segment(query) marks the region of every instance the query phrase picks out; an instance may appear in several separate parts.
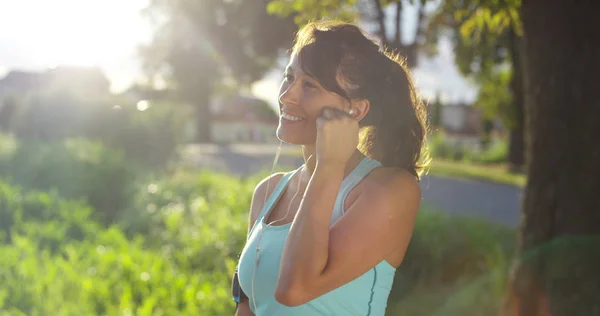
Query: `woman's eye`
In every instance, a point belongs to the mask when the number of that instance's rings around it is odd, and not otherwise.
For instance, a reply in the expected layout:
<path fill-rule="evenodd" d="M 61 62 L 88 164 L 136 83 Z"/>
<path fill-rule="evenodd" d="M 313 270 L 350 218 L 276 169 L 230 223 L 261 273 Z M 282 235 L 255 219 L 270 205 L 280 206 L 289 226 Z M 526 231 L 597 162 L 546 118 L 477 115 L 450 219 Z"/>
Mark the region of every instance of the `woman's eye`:
<path fill-rule="evenodd" d="M 288 74 L 284 74 L 284 80 L 287 81 L 293 81 L 294 77 L 292 75 Z"/>
<path fill-rule="evenodd" d="M 315 87 L 317 86 L 312 83 L 308 81 L 305 81 L 304 84 L 307 88 L 317 88 Z"/>

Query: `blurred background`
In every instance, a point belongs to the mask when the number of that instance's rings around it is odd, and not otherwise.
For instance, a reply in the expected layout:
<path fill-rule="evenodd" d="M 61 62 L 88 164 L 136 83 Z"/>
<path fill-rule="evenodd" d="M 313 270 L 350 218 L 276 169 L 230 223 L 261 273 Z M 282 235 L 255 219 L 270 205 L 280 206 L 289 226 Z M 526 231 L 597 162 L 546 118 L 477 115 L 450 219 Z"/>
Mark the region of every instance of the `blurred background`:
<path fill-rule="evenodd" d="M 255 184 L 269 173 L 279 142 L 274 134 L 278 123 L 277 100 L 280 81 L 297 28 L 311 20 L 330 17 L 355 22 L 406 57 L 422 97 L 426 100 L 432 132 L 426 143 L 434 161 L 422 181 L 423 201 L 411 246 L 396 278 L 388 306 L 388 315 L 491 315 L 500 308 L 506 287 L 505 276 L 513 253 L 524 183 L 523 96 L 520 53 L 522 32 L 518 12 L 520 1 L 394 0 L 309 1 L 291 0 L 133 0 L 123 1 L 23 0 L 0 2 L 0 310 L 3 315 L 233 315 L 234 306 L 229 293 L 231 277 L 246 237 L 248 208 Z M 276 170 L 287 170 L 301 164 L 300 149 L 285 144 Z"/>

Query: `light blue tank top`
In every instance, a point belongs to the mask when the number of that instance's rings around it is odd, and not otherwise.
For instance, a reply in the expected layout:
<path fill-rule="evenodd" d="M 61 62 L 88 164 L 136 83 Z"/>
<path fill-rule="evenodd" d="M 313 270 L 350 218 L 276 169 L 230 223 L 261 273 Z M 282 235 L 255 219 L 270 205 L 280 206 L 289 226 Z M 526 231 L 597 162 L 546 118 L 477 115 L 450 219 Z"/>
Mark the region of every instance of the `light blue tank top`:
<path fill-rule="evenodd" d="M 296 316 L 333 315 L 384 316 L 388 298 L 392 285 L 396 269 L 384 260 L 361 276 L 344 285 L 306 303 L 295 307 L 288 307 L 277 302 L 274 296 L 275 289 L 277 282 L 282 251 L 292 223 L 278 226 L 266 226 L 265 216 L 281 196 L 293 175 L 302 168 L 284 174 L 265 204 L 249 234 L 247 242 L 241 254 L 238 269 L 238 274 L 241 287 L 244 292 L 249 298 L 250 307 L 256 316 Z M 332 214 L 331 225 L 344 214 L 344 202 L 349 192 L 371 171 L 382 164 L 366 156 L 342 182 L 337 196 Z M 259 263 L 255 271 L 256 249 L 260 233 L 265 228 L 260 245 Z M 252 291 L 252 278 L 255 272 L 254 287 Z M 252 300 L 254 296 L 256 303 L 256 311 Z"/>

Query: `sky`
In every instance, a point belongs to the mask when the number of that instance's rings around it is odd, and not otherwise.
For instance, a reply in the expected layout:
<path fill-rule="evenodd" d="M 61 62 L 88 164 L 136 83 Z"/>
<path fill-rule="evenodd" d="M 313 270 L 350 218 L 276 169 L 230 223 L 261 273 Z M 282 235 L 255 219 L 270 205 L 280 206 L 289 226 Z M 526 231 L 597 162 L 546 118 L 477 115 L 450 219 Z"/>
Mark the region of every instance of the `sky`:
<path fill-rule="evenodd" d="M 101 66 L 111 81 L 113 90 L 117 91 L 125 89 L 139 73 L 139 63 L 136 58 L 136 47 L 150 39 L 152 33 L 149 26 L 139 13 L 147 4 L 147 0 L 0 0 L 0 75 L 12 69 L 38 70 L 63 64 L 88 66 L 97 65 Z"/>
<path fill-rule="evenodd" d="M 116 92 L 124 90 L 137 79 L 141 78 L 140 62 L 136 55 L 136 47 L 148 41 L 151 37 L 151 27 L 139 12 L 147 6 L 148 0 L 0 0 L 0 76 L 13 69 L 30 70 L 39 70 L 64 64 L 88 66 L 96 65 L 102 68 L 111 81 L 111 91 Z M 454 64 L 451 43 L 447 40 L 441 40 L 439 49 L 441 54 L 433 58 L 420 58 L 418 67 L 412 70 L 418 88 L 425 98 L 433 98 L 437 92 L 441 94 L 443 100 L 458 102 L 464 101 L 469 102 L 474 99 L 476 91 L 458 72 Z M 255 95 L 275 106 L 282 69 L 274 69 L 262 80 L 256 83 L 252 90 Z M 405 37 L 409 41 L 415 25 L 415 10 L 410 6 L 404 9 Z"/>

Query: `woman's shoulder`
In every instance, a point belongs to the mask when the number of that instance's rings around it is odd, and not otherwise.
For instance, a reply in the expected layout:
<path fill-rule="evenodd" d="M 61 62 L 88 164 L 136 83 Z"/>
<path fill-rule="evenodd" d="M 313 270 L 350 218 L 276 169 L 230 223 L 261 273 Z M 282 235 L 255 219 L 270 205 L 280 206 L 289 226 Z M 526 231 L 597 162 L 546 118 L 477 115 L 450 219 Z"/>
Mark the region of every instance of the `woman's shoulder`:
<path fill-rule="evenodd" d="M 285 175 L 293 173 L 295 170 L 284 172 L 275 172 L 264 178 L 257 184 L 254 190 L 254 195 L 261 194 L 265 194 L 269 195 L 272 193 L 279 182 Z"/>
<path fill-rule="evenodd" d="M 250 221 L 252 225 L 255 221 L 263 207 L 266 200 L 273 192 L 283 177 L 287 174 L 294 171 L 290 171 L 288 172 L 279 172 L 273 173 L 260 181 L 256 186 L 253 193 L 251 209 L 250 210 Z"/>
<path fill-rule="evenodd" d="M 363 192 L 369 194 L 375 194 L 379 196 L 383 194 L 389 194 L 394 195 L 400 192 L 416 196 L 420 199 L 420 186 L 418 180 L 411 173 L 404 169 L 391 167 L 381 167 L 373 169 L 365 178 L 364 180 Z"/>
<path fill-rule="evenodd" d="M 259 193 L 266 194 L 271 194 L 274 189 L 276 185 L 286 173 L 282 172 L 276 172 L 266 177 L 260 181 L 259 182 L 256 186 L 254 190 L 254 195 L 261 194 Z"/>

